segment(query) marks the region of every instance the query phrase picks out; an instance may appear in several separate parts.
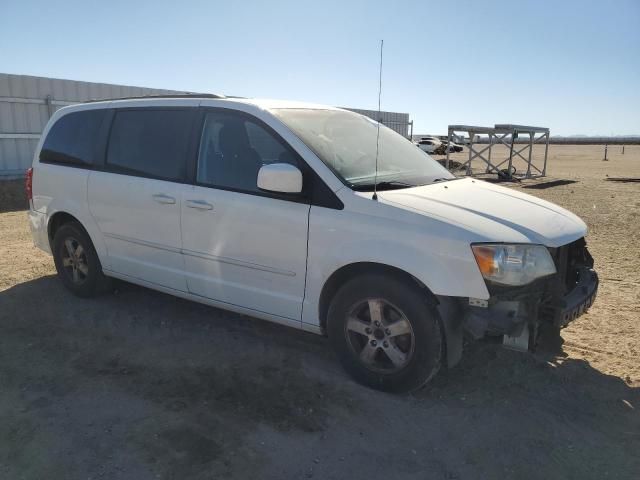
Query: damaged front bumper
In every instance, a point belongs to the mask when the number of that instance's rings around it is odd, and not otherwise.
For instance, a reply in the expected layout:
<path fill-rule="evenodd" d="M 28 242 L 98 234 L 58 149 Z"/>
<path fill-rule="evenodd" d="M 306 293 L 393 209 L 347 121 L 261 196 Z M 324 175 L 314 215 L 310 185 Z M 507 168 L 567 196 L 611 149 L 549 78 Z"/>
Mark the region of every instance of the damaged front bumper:
<path fill-rule="evenodd" d="M 556 265 L 557 274 L 518 288 L 488 285 L 491 297 L 486 301 L 470 300 L 464 311 L 464 328 L 473 338 L 480 338 L 486 335 L 496 336 L 505 335 L 505 344 L 520 349 L 534 349 L 538 331 L 542 325 L 550 325 L 556 328 L 562 328 L 586 312 L 595 300 L 599 283 L 597 274 L 593 269 L 593 260 L 587 249 L 583 238 L 559 248 L 549 249 Z"/>
<path fill-rule="evenodd" d="M 551 315 L 549 319 L 555 326 L 564 327 L 587 311 L 594 301 L 596 296 L 599 283 L 598 274 L 591 268 L 582 268 L 579 272 L 580 279 L 575 288 L 564 297 L 559 299 L 554 307 L 551 308 Z"/>

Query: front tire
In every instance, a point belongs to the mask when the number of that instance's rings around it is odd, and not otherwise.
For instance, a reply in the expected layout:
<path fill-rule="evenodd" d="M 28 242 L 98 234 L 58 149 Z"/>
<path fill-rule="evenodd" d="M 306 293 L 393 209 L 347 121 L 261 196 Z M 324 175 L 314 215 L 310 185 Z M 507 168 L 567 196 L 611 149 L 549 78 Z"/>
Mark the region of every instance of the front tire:
<path fill-rule="evenodd" d="M 92 297 L 108 287 L 108 279 L 104 276 L 100 262 L 94 247 L 88 235 L 79 223 L 71 222 L 63 225 L 56 231 L 53 239 L 52 250 L 58 276 L 64 285 L 74 294 L 81 297 Z"/>
<path fill-rule="evenodd" d="M 339 289 L 329 307 L 327 328 L 330 341 L 344 367 L 356 381 L 370 387 L 387 392 L 406 392 L 416 390 L 428 382 L 439 370 L 443 356 L 443 342 L 438 313 L 417 285 L 389 275 L 373 274 L 354 278 Z"/>
<path fill-rule="evenodd" d="M 561 335 L 561 327 L 546 322 L 538 325 L 537 334 L 533 343 L 533 350 L 539 353 L 561 354 L 563 349 L 564 340 Z"/>

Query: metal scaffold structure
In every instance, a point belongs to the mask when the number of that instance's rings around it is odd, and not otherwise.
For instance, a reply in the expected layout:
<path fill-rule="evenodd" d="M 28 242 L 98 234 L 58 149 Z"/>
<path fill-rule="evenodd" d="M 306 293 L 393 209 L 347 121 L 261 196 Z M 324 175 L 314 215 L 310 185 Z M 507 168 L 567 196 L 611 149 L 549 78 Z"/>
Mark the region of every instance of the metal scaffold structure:
<path fill-rule="evenodd" d="M 546 173 L 549 139 L 549 128 L 508 124 L 497 124 L 493 127 L 488 127 L 461 125 L 448 125 L 448 141 L 467 145 L 469 154 L 468 159 L 461 165 L 467 175 L 473 175 L 472 164 L 474 159 L 479 158 L 485 164 L 484 174 L 495 173 L 502 178 L 510 179 L 515 178 L 531 178 L 544 177 Z M 545 144 L 543 163 L 541 167 L 533 162 L 533 148 L 534 144 Z M 499 159 L 499 162 L 492 158 L 493 145 L 504 145 L 508 150 L 508 157 Z M 514 162 L 518 157 L 524 161 L 526 166 L 526 172 L 518 173 L 514 166 Z M 450 161 L 450 154 L 447 150 L 446 165 L 449 169 Z M 517 140 L 522 136 L 529 136 L 525 141 Z M 488 141 L 479 136 L 487 135 Z"/>

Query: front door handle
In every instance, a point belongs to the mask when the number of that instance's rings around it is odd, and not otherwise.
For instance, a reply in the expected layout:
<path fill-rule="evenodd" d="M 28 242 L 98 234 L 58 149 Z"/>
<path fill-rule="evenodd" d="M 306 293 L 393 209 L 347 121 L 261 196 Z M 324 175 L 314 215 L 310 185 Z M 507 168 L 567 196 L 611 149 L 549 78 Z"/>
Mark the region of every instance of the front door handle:
<path fill-rule="evenodd" d="M 186 206 L 190 208 L 193 208 L 201 210 L 211 210 L 213 209 L 213 205 L 203 200 L 187 200 L 186 202 Z"/>
<path fill-rule="evenodd" d="M 163 204 L 173 204 L 177 203 L 175 198 L 165 194 L 155 194 L 151 197 L 157 202 Z"/>

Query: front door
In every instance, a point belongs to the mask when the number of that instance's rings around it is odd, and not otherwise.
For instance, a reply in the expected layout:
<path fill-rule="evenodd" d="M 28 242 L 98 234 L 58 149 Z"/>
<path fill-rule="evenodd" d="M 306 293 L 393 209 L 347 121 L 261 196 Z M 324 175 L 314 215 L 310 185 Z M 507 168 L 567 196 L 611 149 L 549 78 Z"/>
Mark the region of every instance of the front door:
<path fill-rule="evenodd" d="M 278 136 L 259 120 L 244 114 L 227 110 L 208 110 L 205 115 L 199 152 L 195 186 L 184 189 L 182 200 L 182 243 L 188 289 L 191 293 L 225 303 L 255 310 L 288 319 L 301 320 L 306 269 L 309 202 L 302 196 L 273 195 L 257 189 L 257 172 L 263 164 L 278 162 L 298 163 L 297 155 Z"/>

